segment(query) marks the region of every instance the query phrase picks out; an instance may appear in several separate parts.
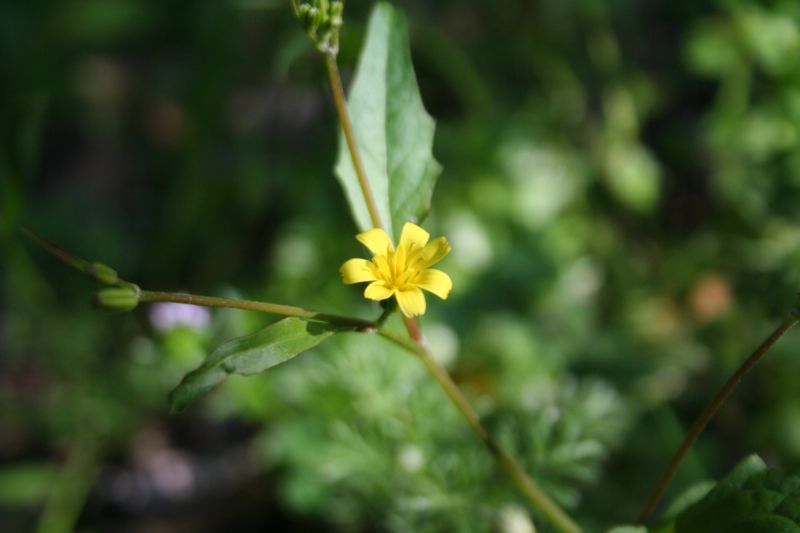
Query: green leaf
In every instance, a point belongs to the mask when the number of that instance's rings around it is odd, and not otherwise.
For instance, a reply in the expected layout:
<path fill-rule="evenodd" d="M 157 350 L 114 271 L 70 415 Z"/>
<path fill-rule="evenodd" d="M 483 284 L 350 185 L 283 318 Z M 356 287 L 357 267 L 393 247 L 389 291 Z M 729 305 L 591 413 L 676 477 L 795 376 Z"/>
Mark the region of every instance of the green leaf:
<path fill-rule="evenodd" d="M 675 531 L 682 533 L 713 533 L 717 532 L 734 533 L 800 533 L 800 475 L 769 469 L 758 456 L 750 456 L 735 467 L 729 475 L 721 481 L 701 500 L 680 513 L 675 523 Z"/>
<path fill-rule="evenodd" d="M 659 164 L 647 149 L 639 144 L 626 141 L 618 141 L 610 144 L 606 150 L 604 163 L 608 187 L 612 194 L 621 202 L 634 211 L 645 214 L 653 211 L 659 199 L 661 183 L 661 170 Z"/>
<path fill-rule="evenodd" d="M 9 507 L 16 507 L 33 506 L 39 504 L 44 500 L 51 489 L 58 474 L 58 467 L 48 463 L 31 462 L 14 464 L 0 470 L 0 506 Z"/>
<path fill-rule="evenodd" d="M 442 168 L 432 155 L 432 148 L 435 125 L 423 106 L 411 60 L 405 17 L 395 8 L 385 3 L 378 3 L 372 11 L 366 37 L 348 99 L 348 107 L 357 143 L 382 223 L 393 240 L 407 220 L 419 221 L 428 213 L 435 181 Z M 363 231 L 373 227 L 343 134 L 340 135 L 339 154 L 335 170 L 344 189 L 358 227 Z"/>
<path fill-rule="evenodd" d="M 312 322 L 297 318 L 290 317 L 281 320 L 253 334 L 228 341 L 217 347 L 200 367 L 185 376 L 181 382 L 170 394 L 170 402 L 173 413 L 181 411 L 193 401 L 231 374 L 248 375 L 256 374 L 278 365 L 316 346 L 329 337 L 344 329 L 329 324 Z"/>
<path fill-rule="evenodd" d="M 672 501 L 662 515 L 662 521 L 668 521 L 674 520 L 680 514 L 706 496 L 715 486 L 716 482 L 712 480 L 705 480 L 691 486 L 682 492 L 676 497 Z"/>

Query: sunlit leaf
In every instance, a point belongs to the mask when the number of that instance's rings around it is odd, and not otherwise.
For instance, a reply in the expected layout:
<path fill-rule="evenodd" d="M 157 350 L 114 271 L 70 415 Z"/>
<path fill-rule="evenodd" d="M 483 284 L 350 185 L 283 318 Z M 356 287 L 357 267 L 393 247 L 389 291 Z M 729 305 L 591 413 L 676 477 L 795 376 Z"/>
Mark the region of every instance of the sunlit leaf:
<path fill-rule="evenodd" d="M 372 12 L 366 37 L 348 99 L 348 106 L 359 149 L 382 222 L 390 236 L 396 237 L 405 221 L 412 220 L 419 221 L 428 212 L 435 181 L 441 169 L 432 154 L 432 148 L 435 125 L 423 106 L 411 60 L 405 17 L 390 4 L 378 3 Z M 344 188 L 358 227 L 363 231 L 373 227 L 346 143 L 342 135 L 335 172 Z"/>

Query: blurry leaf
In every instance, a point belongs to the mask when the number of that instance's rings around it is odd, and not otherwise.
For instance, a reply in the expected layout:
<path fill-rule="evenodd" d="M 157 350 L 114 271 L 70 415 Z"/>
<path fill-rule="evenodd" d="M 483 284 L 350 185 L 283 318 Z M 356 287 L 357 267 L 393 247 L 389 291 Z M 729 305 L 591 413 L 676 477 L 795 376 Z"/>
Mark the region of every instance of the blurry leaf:
<path fill-rule="evenodd" d="M 65 11 L 63 20 L 59 20 L 59 25 L 63 27 L 68 36 L 78 41 L 105 42 L 126 37 L 130 35 L 147 29 L 152 23 L 152 14 L 151 9 L 147 4 L 130 0 L 86 0 L 73 4 L 72 8 Z"/>
<path fill-rule="evenodd" d="M 643 526 L 624 525 L 622 526 L 616 526 L 611 529 L 606 533 L 647 533 L 647 528 Z"/>
<path fill-rule="evenodd" d="M 341 329 L 328 324 L 309 322 L 305 320 L 290 317 L 281 320 L 251 335 L 228 341 L 217 347 L 200 367 L 185 376 L 181 382 L 170 394 L 171 409 L 176 412 L 182 410 L 200 396 L 208 391 L 230 374 L 249 375 L 259 373 L 284 362 L 316 346 Z"/>
<path fill-rule="evenodd" d="M 605 156 L 605 170 L 609 189 L 616 198 L 630 208 L 641 213 L 646 213 L 652 211 L 660 195 L 660 169 L 657 162 L 645 148 L 639 144 L 626 142 L 614 142 L 607 149 Z"/>
<path fill-rule="evenodd" d="M 423 107 L 411 61 L 405 17 L 389 4 L 378 3 L 370 16 L 367 36 L 350 91 L 348 106 L 357 142 L 382 222 L 390 236 L 397 235 L 404 222 L 410 220 L 419 221 L 428 212 L 435 180 L 441 169 L 431 152 L 435 125 Z M 336 173 L 344 188 L 358 227 L 362 230 L 373 228 L 346 143 L 341 135 Z"/>
<path fill-rule="evenodd" d="M 667 521 L 672 521 L 680 514 L 706 496 L 713 488 L 717 482 L 707 480 L 694 484 L 679 494 L 670 504 L 661 516 L 662 520 Z"/>
<path fill-rule="evenodd" d="M 750 456 L 736 466 L 728 476 L 717 484 L 704 498 L 679 515 L 675 524 L 675 531 L 683 533 L 711 533 L 715 532 L 736 533 L 753 533 L 800 532 L 800 475 L 769 469 L 758 456 Z"/>
<path fill-rule="evenodd" d="M 737 11 L 737 20 L 742 30 L 743 35 L 753 54 L 764 70 L 771 74 L 782 74 L 793 71 L 797 66 L 796 58 L 800 52 L 800 31 L 796 22 L 791 17 L 778 12 L 771 12 L 754 6 L 746 7 Z"/>
<path fill-rule="evenodd" d="M 711 23 L 705 23 L 700 25 L 691 32 L 687 41 L 685 54 L 690 67 L 695 71 L 706 76 L 721 77 L 744 68 L 745 63 L 741 53 L 736 45 L 736 36 L 726 24 L 715 21 Z"/>
<path fill-rule="evenodd" d="M 46 497 L 56 477 L 58 471 L 55 466 L 45 463 L 32 463 L 20 463 L 3 468 L 0 472 L 0 506 L 32 506 L 41 503 Z"/>

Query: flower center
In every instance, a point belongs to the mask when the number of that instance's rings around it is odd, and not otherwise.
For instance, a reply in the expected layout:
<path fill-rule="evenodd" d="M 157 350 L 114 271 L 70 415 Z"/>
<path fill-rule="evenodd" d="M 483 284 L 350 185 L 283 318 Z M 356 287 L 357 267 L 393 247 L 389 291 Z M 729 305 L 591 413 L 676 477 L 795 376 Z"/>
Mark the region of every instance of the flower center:
<path fill-rule="evenodd" d="M 388 289 L 403 291 L 414 287 L 422 268 L 421 255 L 421 249 L 410 246 L 399 246 L 396 251 L 389 250 L 384 254 L 375 256 L 371 263 L 373 272 L 377 278 L 385 284 Z"/>

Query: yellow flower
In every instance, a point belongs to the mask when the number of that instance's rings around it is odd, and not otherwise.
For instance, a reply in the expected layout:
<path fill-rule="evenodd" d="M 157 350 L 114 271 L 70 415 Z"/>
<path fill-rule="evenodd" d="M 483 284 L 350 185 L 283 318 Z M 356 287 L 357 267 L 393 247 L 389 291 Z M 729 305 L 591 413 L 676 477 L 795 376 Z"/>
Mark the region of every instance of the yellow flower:
<path fill-rule="evenodd" d="M 364 296 L 369 299 L 380 301 L 395 296 L 401 311 L 407 317 L 425 314 L 426 303 L 422 288 L 445 300 L 452 288 L 452 281 L 446 273 L 429 267 L 442 260 L 452 250 L 445 237 L 440 237 L 428 243 L 430 234 L 415 224 L 409 222 L 404 225 L 396 251 L 388 235 L 381 229 L 372 229 L 357 235 L 356 239 L 369 249 L 373 256 L 371 261 L 358 258 L 349 260 L 343 264 L 340 270 L 345 284 L 371 282 L 364 291 Z"/>

